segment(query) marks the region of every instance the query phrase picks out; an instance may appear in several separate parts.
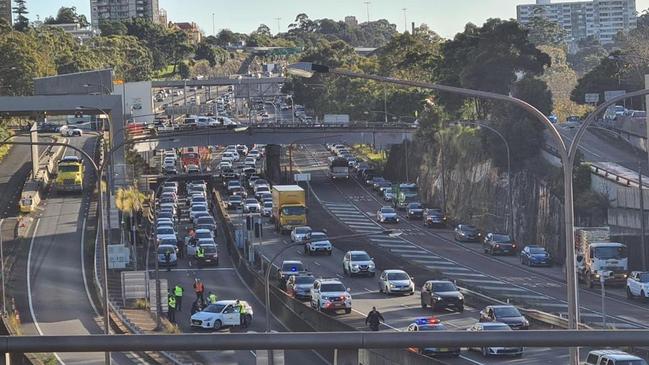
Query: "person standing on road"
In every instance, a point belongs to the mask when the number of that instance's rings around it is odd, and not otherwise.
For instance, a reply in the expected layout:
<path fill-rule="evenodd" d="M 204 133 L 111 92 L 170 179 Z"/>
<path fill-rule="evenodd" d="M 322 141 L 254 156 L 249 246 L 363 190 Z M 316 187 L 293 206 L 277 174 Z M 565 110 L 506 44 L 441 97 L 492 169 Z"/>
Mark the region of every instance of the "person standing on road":
<path fill-rule="evenodd" d="M 176 297 L 170 292 L 169 291 L 168 298 L 168 318 L 171 323 L 175 323 L 175 319 L 176 301 Z"/>
<path fill-rule="evenodd" d="M 216 304 L 217 300 L 217 296 L 213 292 L 209 292 L 208 297 L 208 304 Z"/>
<path fill-rule="evenodd" d="M 201 311 L 202 309 L 199 301 L 197 300 L 196 300 L 192 303 L 191 314 L 191 315 L 195 315 L 194 314 Z"/>
<path fill-rule="evenodd" d="M 196 295 L 196 301 L 200 300 L 202 306 L 205 302 L 203 292 L 204 294 L 204 286 L 201 280 L 197 278 L 196 277 L 193 287 L 195 291 Z"/>
<path fill-rule="evenodd" d="M 366 326 L 369 322 L 370 329 L 373 331 L 378 331 L 380 322 L 383 321 L 384 323 L 384 319 L 380 312 L 375 308 L 377 307 L 372 307 L 372 312 L 371 310 L 366 318 L 365 322 Z"/>
<path fill-rule="evenodd" d="M 184 288 L 178 284 L 174 287 L 174 292 L 177 310 L 180 311 L 182 310 L 182 299 L 184 291 Z"/>
<path fill-rule="evenodd" d="M 235 304 L 235 308 L 238 308 L 238 311 L 240 315 L 240 326 L 241 328 L 245 328 L 247 327 L 247 323 L 246 318 L 247 312 L 244 304 L 239 301 L 241 300 L 237 300 Z"/>
<path fill-rule="evenodd" d="M 179 259 L 184 258 L 185 250 L 185 242 L 182 240 L 178 240 L 177 244 L 178 250 L 178 257 Z"/>
<path fill-rule="evenodd" d="M 171 271 L 171 252 L 168 248 L 164 253 L 165 262 L 167 269 L 167 271 Z"/>

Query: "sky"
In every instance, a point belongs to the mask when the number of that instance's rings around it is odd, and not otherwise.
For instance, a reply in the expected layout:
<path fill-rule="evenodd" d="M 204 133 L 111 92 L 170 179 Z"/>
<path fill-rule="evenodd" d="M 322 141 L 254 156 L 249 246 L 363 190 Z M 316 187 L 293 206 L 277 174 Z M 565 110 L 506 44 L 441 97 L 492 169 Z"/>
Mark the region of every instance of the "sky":
<path fill-rule="evenodd" d="M 226 27 L 236 32 L 248 33 L 254 30 L 262 23 L 268 25 L 274 34 L 278 28 L 278 17 L 281 32 L 285 32 L 298 13 L 306 13 L 311 19 L 329 18 L 341 21 L 345 16 L 354 15 L 361 22 L 366 21 L 369 13 L 369 20 L 375 20 L 384 18 L 397 25 L 399 31 L 404 31 L 404 13 L 409 29 L 411 21 L 417 24 L 426 23 L 433 30 L 444 37 L 450 38 L 464 29 L 464 25 L 469 22 L 480 25 L 488 18 L 500 18 L 507 19 L 516 17 L 516 5 L 521 4 L 534 3 L 534 0 L 375 0 L 338 0 L 316 1 L 291 0 L 159 0 L 160 7 L 166 10 L 170 21 L 178 22 L 195 21 L 208 36 Z M 90 20 L 90 0 L 27 0 L 29 16 L 34 21 L 39 16 L 41 20 L 47 16 L 54 16 L 60 6 L 74 6 Z M 649 0 L 635 0 L 638 12 L 649 8 Z"/>

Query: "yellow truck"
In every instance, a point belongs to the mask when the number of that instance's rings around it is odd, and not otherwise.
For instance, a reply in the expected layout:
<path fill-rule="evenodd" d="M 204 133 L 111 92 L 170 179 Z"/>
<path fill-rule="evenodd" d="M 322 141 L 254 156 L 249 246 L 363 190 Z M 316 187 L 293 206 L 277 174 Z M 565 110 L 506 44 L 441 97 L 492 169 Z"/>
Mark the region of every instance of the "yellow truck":
<path fill-rule="evenodd" d="M 81 158 L 76 156 L 65 156 L 57 163 L 57 174 L 55 182 L 56 191 L 67 192 L 83 192 L 84 167 Z"/>
<path fill-rule="evenodd" d="M 273 200 L 272 215 L 273 219 L 277 231 L 283 233 L 291 230 L 297 226 L 302 226 L 307 224 L 305 192 L 299 185 L 275 185 L 272 189 L 272 202 Z"/>

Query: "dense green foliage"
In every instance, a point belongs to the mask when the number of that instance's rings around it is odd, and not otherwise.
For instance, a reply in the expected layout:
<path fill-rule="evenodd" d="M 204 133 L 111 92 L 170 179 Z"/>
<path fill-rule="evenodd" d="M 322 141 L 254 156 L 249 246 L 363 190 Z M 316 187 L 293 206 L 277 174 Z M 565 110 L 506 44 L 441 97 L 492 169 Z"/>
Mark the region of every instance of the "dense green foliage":
<path fill-rule="evenodd" d="M 82 27 L 88 27 L 89 23 L 85 15 L 77 13 L 77 9 L 73 6 L 74 7 L 61 7 L 58 11 L 56 17 L 46 17 L 43 24 L 67 24 L 78 23 Z"/>

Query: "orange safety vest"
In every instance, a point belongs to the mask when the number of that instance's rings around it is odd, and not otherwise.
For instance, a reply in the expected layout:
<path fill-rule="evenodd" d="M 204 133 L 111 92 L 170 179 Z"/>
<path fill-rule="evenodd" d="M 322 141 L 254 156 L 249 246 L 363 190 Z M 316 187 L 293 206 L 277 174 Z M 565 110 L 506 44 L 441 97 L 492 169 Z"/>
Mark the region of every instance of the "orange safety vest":
<path fill-rule="evenodd" d="M 197 282 L 195 285 L 195 291 L 198 292 L 202 292 L 204 291 L 204 287 L 202 282 Z"/>

